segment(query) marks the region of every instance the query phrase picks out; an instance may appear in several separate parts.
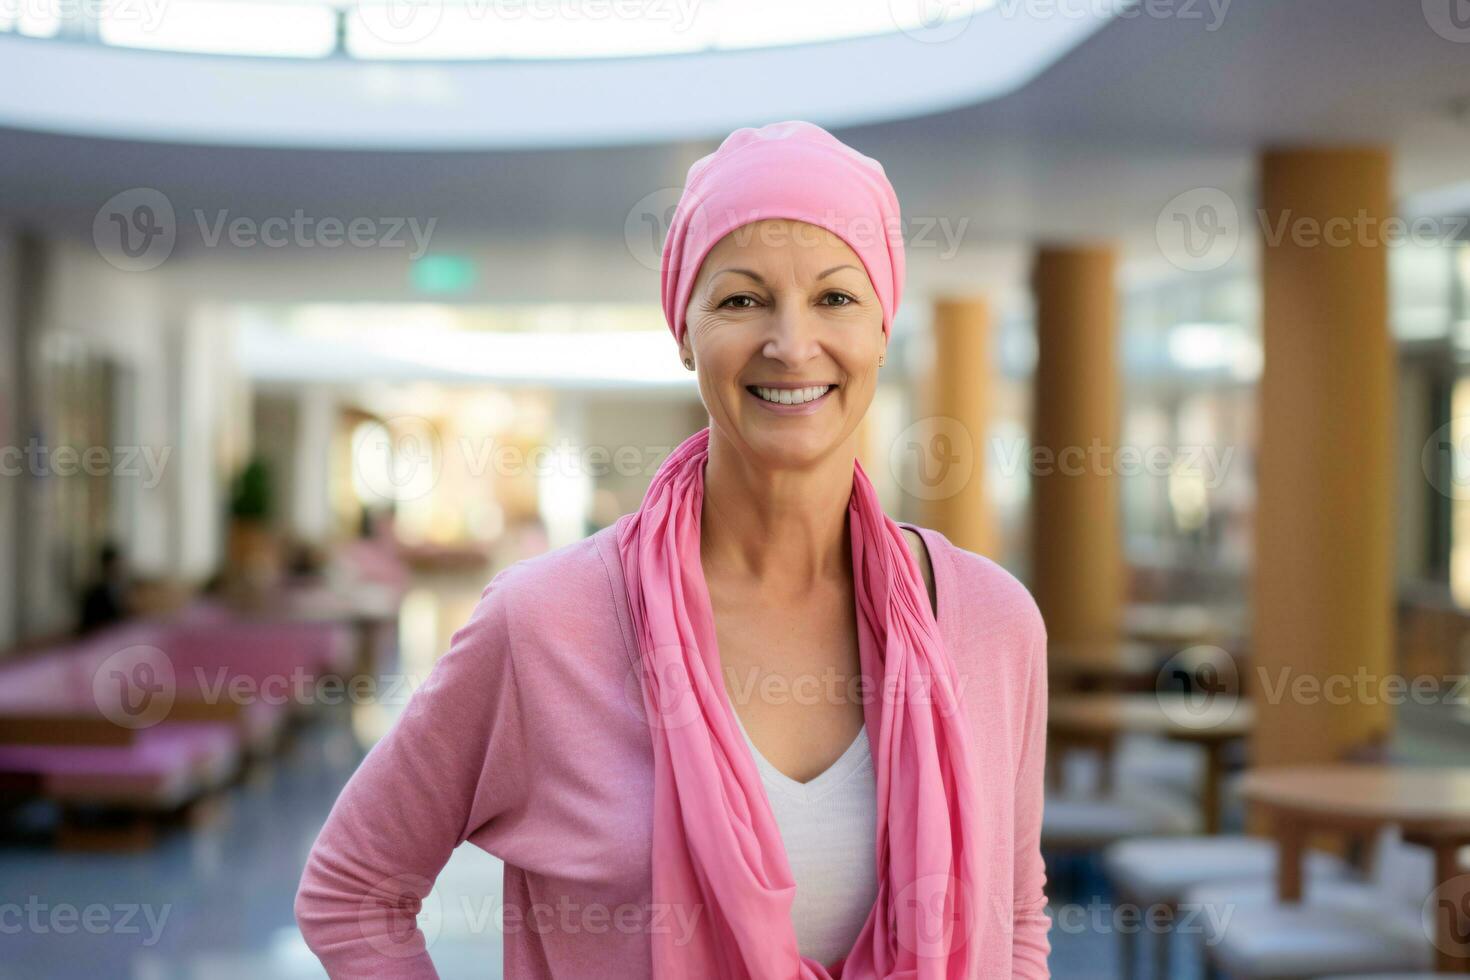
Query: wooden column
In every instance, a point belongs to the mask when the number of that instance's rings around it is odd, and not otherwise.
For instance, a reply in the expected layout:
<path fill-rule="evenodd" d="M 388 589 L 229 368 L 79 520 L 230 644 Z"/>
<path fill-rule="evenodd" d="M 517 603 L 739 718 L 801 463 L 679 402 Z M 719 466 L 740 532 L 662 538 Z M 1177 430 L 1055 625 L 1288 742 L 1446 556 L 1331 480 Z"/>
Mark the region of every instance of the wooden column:
<path fill-rule="evenodd" d="M 1269 765 L 1336 761 L 1341 753 L 1388 733 L 1393 715 L 1376 682 L 1360 697 L 1356 672 L 1380 683 L 1392 668 L 1392 567 L 1394 356 L 1387 316 L 1387 251 L 1381 223 L 1391 215 L 1390 156 L 1380 149 L 1290 149 L 1263 153 L 1260 161 L 1264 369 L 1260 386 L 1260 438 L 1255 534 L 1252 688 L 1257 692 L 1257 725 L 1251 745 L 1254 764 Z M 1325 686 L 1301 696 L 1291 683 L 1306 674 Z"/>
<path fill-rule="evenodd" d="M 953 297 L 936 300 L 933 318 L 934 366 L 928 393 L 928 414 L 945 421 L 943 428 L 936 423 L 935 431 L 969 443 L 954 449 L 968 455 L 969 479 L 940 495 L 923 500 L 924 523 L 941 531 L 959 546 L 999 561 L 999 543 L 994 513 L 987 493 L 985 463 L 994 380 L 992 321 L 989 305 L 979 297 Z"/>
<path fill-rule="evenodd" d="M 1033 272 L 1039 357 L 1035 377 L 1032 469 L 1032 589 L 1047 625 L 1049 639 L 1061 659 L 1069 646 L 1113 639 L 1119 630 L 1124 590 L 1118 483 L 1111 462 L 1120 426 L 1120 382 L 1117 347 L 1118 313 L 1114 250 L 1105 246 L 1058 246 L 1039 249 Z"/>

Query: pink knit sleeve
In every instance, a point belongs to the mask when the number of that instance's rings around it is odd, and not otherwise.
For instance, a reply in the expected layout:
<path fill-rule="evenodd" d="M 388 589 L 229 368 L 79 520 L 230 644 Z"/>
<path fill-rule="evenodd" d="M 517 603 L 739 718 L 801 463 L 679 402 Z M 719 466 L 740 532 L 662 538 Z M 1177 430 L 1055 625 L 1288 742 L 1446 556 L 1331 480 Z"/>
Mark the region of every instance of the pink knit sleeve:
<path fill-rule="evenodd" d="M 371 749 L 339 796 L 309 854 L 295 900 L 295 916 L 306 942 L 333 978 L 432 978 L 437 976 L 415 915 L 456 846 L 517 806 L 522 796 L 526 744 L 517 707 L 503 571 L 487 586 L 470 620 L 454 635 L 449 648 L 414 693 L 391 731 Z"/>
<path fill-rule="evenodd" d="M 1040 845 L 1043 810 L 1045 750 L 1048 696 L 1047 675 L 1047 636 L 1044 621 L 1033 602 L 1027 602 L 1035 622 L 1027 629 L 1028 680 L 1020 756 L 1015 787 L 1014 926 L 1012 941 L 1012 977 L 1033 980 L 1050 977 L 1047 961 L 1050 950 L 1048 935 L 1051 922 L 1045 911 L 1047 901 L 1043 892 L 1046 876 Z"/>

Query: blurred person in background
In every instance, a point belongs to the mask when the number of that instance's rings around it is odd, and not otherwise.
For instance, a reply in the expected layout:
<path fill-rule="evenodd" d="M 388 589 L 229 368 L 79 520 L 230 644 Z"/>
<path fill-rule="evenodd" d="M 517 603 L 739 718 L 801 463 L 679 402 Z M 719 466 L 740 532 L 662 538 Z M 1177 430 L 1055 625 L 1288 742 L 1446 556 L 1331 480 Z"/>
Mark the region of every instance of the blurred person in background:
<path fill-rule="evenodd" d="M 84 589 L 79 599 L 78 614 L 78 632 L 87 633 L 124 619 L 130 614 L 131 607 L 129 575 L 121 549 L 113 542 L 106 542 L 99 548 L 96 578 Z"/>

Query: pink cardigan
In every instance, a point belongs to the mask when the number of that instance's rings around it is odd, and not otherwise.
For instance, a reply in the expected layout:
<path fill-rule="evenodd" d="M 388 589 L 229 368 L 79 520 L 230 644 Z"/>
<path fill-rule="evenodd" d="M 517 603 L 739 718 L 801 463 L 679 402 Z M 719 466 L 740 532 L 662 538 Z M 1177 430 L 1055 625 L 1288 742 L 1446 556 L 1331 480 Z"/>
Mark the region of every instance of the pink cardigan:
<path fill-rule="evenodd" d="M 651 908 L 650 862 L 652 759 L 614 534 L 611 526 L 582 541 L 507 567 L 490 581 L 474 613 L 411 699 L 395 727 L 370 751 L 337 800 L 307 860 L 294 907 L 301 932 L 332 977 L 429 978 L 438 976 L 411 916 L 456 847 L 465 840 L 504 860 L 504 974 L 507 980 L 643 980 L 651 975 L 648 929 L 686 927 Z M 1046 707 L 1045 627 L 1028 591 L 998 564 L 955 545 L 937 531 L 916 527 L 928 548 L 934 573 L 938 624 L 959 668 L 985 817 L 978 836 L 986 852 L 988 911 L 970 942 L 975 978 L 1046 977 L 1049 946 L 1040 849 Z"/>

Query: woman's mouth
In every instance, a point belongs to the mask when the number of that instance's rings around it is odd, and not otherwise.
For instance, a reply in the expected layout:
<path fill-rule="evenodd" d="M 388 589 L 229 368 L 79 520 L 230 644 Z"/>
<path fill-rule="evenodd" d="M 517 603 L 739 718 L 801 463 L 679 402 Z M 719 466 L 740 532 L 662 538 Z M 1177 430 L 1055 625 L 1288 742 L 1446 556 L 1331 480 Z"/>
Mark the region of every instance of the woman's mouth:
<path fill-rule="evenodd" d="M 756 385 L 749 385 L 745 388 L 762 407 L 780 414 L 804 414 L 817 410 L 826 398 L 837 386 L 832 383 L 798 387 L 772 387 Z"/>

